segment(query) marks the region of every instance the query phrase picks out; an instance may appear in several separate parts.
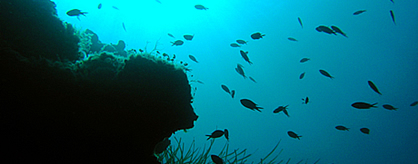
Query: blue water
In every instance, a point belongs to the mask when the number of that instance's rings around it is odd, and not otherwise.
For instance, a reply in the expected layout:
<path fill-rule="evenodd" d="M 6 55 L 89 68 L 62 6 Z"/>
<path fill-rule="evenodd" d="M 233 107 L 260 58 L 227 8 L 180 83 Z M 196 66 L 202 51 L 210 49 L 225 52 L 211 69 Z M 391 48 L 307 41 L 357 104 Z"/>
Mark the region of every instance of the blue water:
<path fill-rule="evenodd" d="M 230 133 L 229 149 L 244 149 L 253 154 L 249 160 L 257 162 L 269 152 L 281 140 L 279 148 L 284 150 L 278 158 L 286 161 L 291 158 L 290 163 L 305 162 L 312 163 L 319 159 L 319 163 L 418 163 L 418 106 L 410 107 L 411 102 L 418 101 L 418 2 L 413 0 L 395 1 L 386 0 L 354 1 L 318 0 L 289 0 L 285 1 L 269 0 L 177 0 L 161 0 L 161 4 L 154 0 L 121 0 L 117 1 L 105 0 L 53 0 L 57 5 L 58 14 L 61 19 L 74 25 L 79 29 L 90 29 L 97 33 L 102 42 L 116 44 L 118 40 L 124 40 L 127 44 L 127 49 L 142 49 L 147 46 L 150 51 L 157 42 L 157 50 L 178 56 L 176 62 L 186 61 L 192 71 L 188 73 L 190 80 L 200 80 L 205 84 L 191 83 L 192 87 L 196 88 L 193 106 L 199 117 L 192 130 L 176 132 L 175 137 L 182 139 L 187 147 L 194 139 L 198 148 L 209 144 L 205 135 L 219 129 L 228 129 Z M 320 25 L 337 26 L 349 37 L 331 35 L 314 30 Z M 242 98 L 250 99 L 265 108 L 260 112 L 248 110 L 239 103 Z M 378 102 L 378 108 L 363 110 L 352 108 L 351 104 L 358 101 L 373 103 Z M 194 34 L 194 39 L 181 46 L 171 46 L 171 42 L 181 38 L 185 34 Z M 223 137 L 215 140 L 212 154 L 217 154 L 227 142 Z M 70 9 L 79 9 L 89 13 L 84 17 L 70 17 L 65 14 Z M 253 77 L 257 83 L 239 75 L 235 70 L 238 63 L 242 64 L 247 75 Z M 272 111 L 281 105 L 289 105 L 289 118 L 282 113 L 274 114 Z M 237 39 L 247 40 L 248 44 L 235 49 L 229 45 Z M 236 91 L 234 100 L 221 88 L 221 83 Z M 249 51 L 248 55 L 253 64 L 249 66 L 240 55 L 239 50 Z M 383 95 L 378 95 L 366 83 L 371 79 Z M 266 36 L 259 40 L 251 40 L 250 35 L 255 32 L 260 32 Z M 327 70 L 335 78 L 331 80 L 321 75 L 319 69 Z M 302 136 L 299 140 L 289 137 L 286 131 L 293 131 Z M 394 111 L 383 109 L 382 104 L 390 104 L 400 109 Z M 202 4 L 210 9 L 197 11 L 193 6 L 197 4 Z M 338 125 L 343 125 L 351 129 L 348 131 L 339 131 L 334 128 Z M 362 134 L 359 129 L 365 127 L 370 128 L 370 134 Z M 187 57 L 193 54 L 200 63 L 194 63 Z M 305 63 L 298 63 L 304 56 L 312 59 Z M 303 104 L 301 99 L 308 96 L 311 101 L 307 104 Z M 357 10 L 368 10 L 360 15 L 352 15 Z M 394 12 L 396 26 L 391 18 L 390 9 Z M 300 81 L 299 76 L 302 72 L 306 72 L 305 78 Z M 298 16 L 303 21 L 303 29 L 298 22 Z M 298 42 L 288 41 L 288 37 L 296 38 Z M 177 39 L 169 37 L 167 33 L 173 34 Z M 96 8 L 102 2 L 102 9 Z M 111 7 L 116 6 L 119 10 Z"/>

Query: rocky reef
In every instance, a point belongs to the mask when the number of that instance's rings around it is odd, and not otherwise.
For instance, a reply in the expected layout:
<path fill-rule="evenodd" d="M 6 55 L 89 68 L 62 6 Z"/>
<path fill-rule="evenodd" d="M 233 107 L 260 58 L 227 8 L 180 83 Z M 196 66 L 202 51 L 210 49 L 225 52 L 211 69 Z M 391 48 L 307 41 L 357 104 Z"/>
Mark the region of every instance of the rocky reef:
<path fill-rule="evenodd" d="M 0 31 L 0 63 L 1 79 L 0 84 L 2 99 L 0 114 L 2 122 L 1 128 L 3 136 L 1 147 L 3 154 L 2 161 L 29 162 L 88 163 L 94 162 L 159 163 L 153 155 L 154 145 L 178 130 L 192 128 L 197 118 L 191 105 L 192 98 L 190 86 L 184 69 L 158 59 L 147 53 L 137 53 L 133 51 L 118 51 L 119 54 L 100 50 L 101 45 L 80 46 L 84 42 L 97 42 L 96 37 L 83 38 L 68 24 L 62 22 L 56 17 L 55 4 L 48 0 L 5 0 L 0 2 Z M 124 43 L 118 43 L 117 49 L 124 48 Z M 85 50 L 87 46 L 91 49 Z"/>

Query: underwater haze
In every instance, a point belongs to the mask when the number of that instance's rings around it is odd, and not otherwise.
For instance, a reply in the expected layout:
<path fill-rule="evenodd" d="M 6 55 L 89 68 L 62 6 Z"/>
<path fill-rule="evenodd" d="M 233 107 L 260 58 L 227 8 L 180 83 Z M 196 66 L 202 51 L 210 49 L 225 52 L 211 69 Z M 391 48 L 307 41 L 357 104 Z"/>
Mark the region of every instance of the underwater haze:
<path fill-rule="evenodd" d="M 152 50 L 155 45 L 158 52 L 176 55 L 175 64 L 188 63 L 188 77 L 193 90 L 194 97 L 192 105 L 199 118 L 192 129 L 177 132 L 171 137 L 181 138 L 187 147 L 194 139 L 197 146 L 202 148 L 211 144 L 206 136 L 217 130 L 229 129 L 229 142 L 223 137 L 215 139 L 211 154 L 218 154 L 225 144 L 229 144 L 229 149 L 245 149 L 253 155 L 248 160 L 258 162 L 270 152 L 280 140 L 279 149 L 284 149 L 278 158 L 291 163 L 313 163 L 319 159 L 319 163 L 351 164 L 356 163 L 398 163 L 411 164 L 418 163 L 418 105 L 411 104 L 418 100 L 418 1 L 412 0 L 397 1 L 385 0 L 353 1 L 317 0 L 168 0 L 52 0 L 57 4 L 58 15 L 63 21 L 71 23 L 78 29 L 89 29 L 97 33 L 101 42 L 115 44 L 120 40 L 126 41 L 126 49 L 145 49 Z M 252 110 L 242 105 L 240 99 L 248 99 L 265 109 Z M 359 109 L 352 106 L 354 102 L 378 103 L 369 109 Z M 88 14 L 77 16 L 70 16 L 65 13 L 73 9 L 78 9 Z M 276 108 L 287 105 L 288 117 L 284 112 L 272 113 Z M 234 98 L 220 86 L 224 85 L 236 92 Z M 237 64 L 243 65 L 245 78 L 236 71 Z M 289 130 L 301 136 L 299 140 L 288 135 Z M 258 32 L 263 36 L 259 39 L 253 39 L 251 35 Z M 182 35 L 193 35 L 193 40 L 186 40 Z M 183 45 L 172 45 L 177 40 L 185 41 Z M 207 10 L 199 10 L 194 6 L 200 4 Z M 390 105 L 397 109 L 392 111 L 382 105 Z M 368 128 L 370 133 L 361 132 L 360 128 Z M 246 44 L 235 43 L 239 39 L 245 40 Z M 198 62 L 191 61 L 189 55 L 194 56 Z M 241 49 L 252 64 L 244 59 Z M 325 70 L 331 78 L 318 71 Z M 339 125 L 350 129 L 338 130 Z M 369 85 L 368 80 L 374 84 L 375 90 Z M 307 62 L 299 62 L 304 58 L 309 58 Z M 239 46 L 231 46 L 231 42 Z M 305 103 L 306 96 L 310 100 Z M 337 27 L 341 32 L 331 27 Z M 304 71 L 304 77 L 299 79 Z M 358 14 L 353 13 L 364 10 Z"/>

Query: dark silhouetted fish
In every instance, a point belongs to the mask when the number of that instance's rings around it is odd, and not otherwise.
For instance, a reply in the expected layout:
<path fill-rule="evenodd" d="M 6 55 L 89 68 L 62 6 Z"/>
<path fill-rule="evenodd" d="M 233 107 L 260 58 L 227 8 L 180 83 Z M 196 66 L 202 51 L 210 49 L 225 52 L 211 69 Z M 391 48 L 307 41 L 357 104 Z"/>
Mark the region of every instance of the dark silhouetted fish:
<path fill-rule="evenodd" d="M 395 2 L 393 0 L 389 0 L 393 3 Z"/>
<path fill-rule="evenodd" d="M 160 154 L 166 150 L 171 143 L 171 142 L 168 138 L 167 136 L 166 138 L 165 138 L 161 141 L 156 144 L 154 148 L 154 153 L 156 154 Z"/>
<path fill-rule="evenodd" d="M 289 136 L 296 139 L 296 138 L 300 140 L 300 137 L 303 137 L 296 134 L 296 133 L 292 131 L 289 131 L 287 132 Z"/>
<path fill-rule="evenodd" d="M 243 68 L 243 66 L 239 64 L 237 64 L 237 68 L 234 69 L 239 73 L 239 74 L 245 78 L 246 78 Z"/>
<path fill-rule="evenodd" d="M 288 40 L 297 42 L 298 40 L 292 37 L 288 37 Z"/>
<path fill-rule="evenodd" d="M 349 131 L 349 128 L 347 128 L 344 126 L 339 125 L 339 126 L 334 127 L 338 130 L 347 131 Z"/>
<path fill-rule="evenodd" d="M 319 26 L 315 29 L 319 32 L 324 32 L 328 34 L 332 34 L 336 35 L 336 34 L 333 30 L 328 27 L 322 25 L 320 26 Z"/>
<path fill-rule="evenodd" d="M 309 100 L 309 98 L 307 97 L 303 99 L 302 97 L 302 100 L 305 101 L 301 104 L 308 104 Z"/>
<path fill-rule="evenodd" d="M 195 8 L 199 10 L 206 10 L 210 8 L 207 8 L 202 5 L 198 4 L 199 5 L 195 5 Z"/>
<path fill-rule="evenodd" d="M 207 140 L 211 139 L 212 138 L 218 138 L 222 136 L 223 134 L 224 136 L 224 131 L 220 130 L 215 130 L 214 133 L 213 131 L 211 135 L 205 135 L 209 137 L 208 138 Z"/>
<path fill-rule="evenodd" d="M 98 9 L 101 9 L 102 8 L 102 4 L 101 2 L 98 6 Z"/>
<path fill-rule="evenodd" d="M 248 54 L 247 56 L 248 52 L 249 51 L 245 52 L 241 50 L 240 51 L 241 56 L 245 59 L 243 60 L 247 61 L 249 64 L 253 64 L 249 59 Z"/>
<path fill-rule="evenodd" d="M 303 28 L 303 25 L 300 17 L 298 17 L 298 21 L 301 27 Z"/>
<path fill-rule="evenodd" d="M 397 110 L 398 108 L 393 107 L 393 106 L 388 104 L 384 104 L 383 107 L 384 108 L 388 110 Z"/>
<path fill-rule="evenodd" d="M 194 35 L 183 35 L 183 36 L 186 40 L 191 41 L 193 39 Z"/>
<path fill-rule="evenodd" d="M 261 34 L 260 32 L 256 32 L 256 33 L 251 34 L 251 38 L 254 40 L 260 39 L 264 37 L 262 36 L 265 36 L 265 34 Z"/>
<path fill-rule="evenodd" d="M 230 46 L 233 47 L 242 47 L 236 43 L 231 43 Z"/>
<path fill-rule="evenodd" d="M 124 23 L 122 23 L 122 26 L 125 32 L 127 32 L 126 28 Z"/>
<path fill-rule="evenodd" d="M 390 10 L 390 13 L 392 20 L 396 26 L 395 18 L 394 14 L 392 10 Z"/>
<path fill-rule="evenodd" d="M 305 75 L 305 72 L 304 72 L 300 74 L 299 79 L 303 79 Z"/>
<path fill-rule="evenodd" d="M 330 78 L 331 79 L 335 78 L 331 76 L 327 71 L 323 70 L 319 70 L 320 73 L 325 76 Z"/>
<path fill-rule="evenodd" d="M 183 45 L 184 42 L 181 40 L 177 40 L 173 42 L 170 43 L 174 43 L 171 45 L 173 46 L 176 45 L 174 46 L 179 46 Z"/>
<path fill-rule="evenodd" d="M 346 35 L 342 30 L 335 26 L 331 26 L 332 30 L 335 31 L 335 32 L 340 34 L 344 36 L 344 37 L 348 37 Z"/>
<path fill-rule="evenodd" d="M 241 99 L 240 101 L 243 106 L 252 110 L 256 110 L 260 112 L 262 111 L 259 109 L 263 109 L 262 107 L 258 107 L 257 104 L 252 101 L 248 99 Z"/>
<path fill-rule="evenodd" d="M 248 78 L 255 83 L 257 83 L 255 79 L 251 77 Z"/>
<path fill-rule="evenodd" d="M 372 91 L 374 91 L 380 95 L 382 95 L 376 86 L 372 81 L 368 81 L 369 86 L 374 90 Z"/>
<path fill-rule="evenodd" d="M 196 58 L 192 55 L 189 55 L 189 58 L 193 61 L 197 63 L 199 63 Z"/>
<path fill-rule="evenodd" d="M 363 102 L 356 102 L 350 105 L 353 107 L 359 109 L 368 109 L 373 108 L 371 107 L 377 108 L 377 106 L 374 106 L 378 103 L 371 104 Z"/>
<path fill-rule="evenodd" d="M 120 10 L 118 7 L 114 6 L 111 7 L 116 10 Z"/>
<path fill-rule="evenodd" d="M 365 10 L 359 10 L 355 12 L 354 11 L 353 15 L 358 15 L 363 13 L 367 11 Z"/>
<path fill-rule="evenodd" d="M 229 131 L 226 129 L 224 129 L 224 134 L 225 138 L 229 141 Z"/>
<path fill-rule="evenodd" d="M 243 40 L 239 39 L 235 41 L 238 43 L 241 44 L 247 44 L 247 42 Z"/>
<path fill-rule="evenodd" d="M 226 92 L 231 95 L 231 91 L 229 89 L 226 85 L 221 85 L 221 88 Z"/>
<path fill-rule="evenodd" d="M 416 101 L 412 103 L 411 102 L 410 106 L 416 106 L 418 103 L 418 101 Z"/>
<path fill-rule="evenodd" d="M 290 105 L 285 105 L 287 106 L 280 106 L 273 111 L 273 113 L 278 113 L 282 111 L 289 117 L 289 115 L 287 111 L 287 107 Z"/>
<path fill-rule="evenodd" d="M 365 134 L 369 134 L 370 132 L 371 131 L 367 128 L 361 128 L 360 131 Z"/>
<path fill-rule="evenodd" d="M 172 34 L 168 33 L 168 37 L 169 36 L 173 38 L 175 38 Z"/>
<path fill-rule="evenodd" d="M 232 90 L 231 93 L 231 97 L 234 98 L 235 94 L 235 90 Z"/>
<path fill-rule="evenodd" d="M 302 58 L 300 61 L 300 63 L 304 63 L 310 60 L 310 58 Z"/>
<path fill-rule="evenodd" d="M 78 20 L 80 20 L 79 17 L 80 15 L 87 16 L 85 14 L 89 13 L 87 12 L 81 12 L 81 10 L 77 9 L 73 9 L 68 11 L 65 13 L 69 16 L 76 16 Z"/>
<path fill-rule="evenodd" d="M 220 157 L 215 155 L 211 155 L 211 157 L 212 161 L 216 164 L 224 164 L 224 162 Z"/>

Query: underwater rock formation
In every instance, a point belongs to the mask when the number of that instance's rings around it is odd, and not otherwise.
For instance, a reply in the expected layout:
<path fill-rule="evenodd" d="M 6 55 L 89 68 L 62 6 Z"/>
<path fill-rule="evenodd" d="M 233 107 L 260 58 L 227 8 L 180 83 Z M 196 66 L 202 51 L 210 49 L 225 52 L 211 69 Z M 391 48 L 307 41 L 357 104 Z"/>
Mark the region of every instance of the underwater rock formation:
<path fill-rule="evenodd" d="M 6 0 L 1 2 L 0 29 L 0 67 L 1 75 L 0 88 L 2 99 L 0 114 L 2 122 L 1 128 L 3 136 L 1 147 L 3 154 L 2 162 L 9 161 L 17 162 L 93 163 L 105 162 L 122 163 L 158 163 L 153 154 L 154 145 L 178 130 L 192 128 L 197 117 L 191 105 L 191 89 L 184 70 L 162 61 L 154 60 L 149 56 L 128 52 L 127 57 L 122 57 L 106 52 L 101 52 L 85 55 L 79 52 L 79 46 L 80 38 L 74 35 L 74 30 L 70 25 L 64 24 L 55 16 L 56 12 L 54 3 L 48 0 Z"/>

